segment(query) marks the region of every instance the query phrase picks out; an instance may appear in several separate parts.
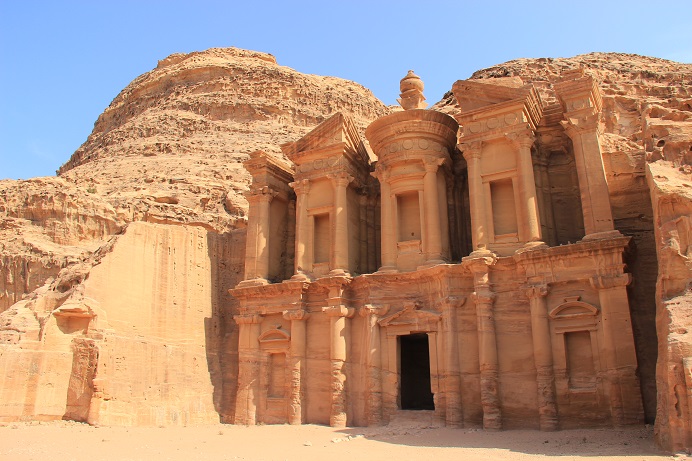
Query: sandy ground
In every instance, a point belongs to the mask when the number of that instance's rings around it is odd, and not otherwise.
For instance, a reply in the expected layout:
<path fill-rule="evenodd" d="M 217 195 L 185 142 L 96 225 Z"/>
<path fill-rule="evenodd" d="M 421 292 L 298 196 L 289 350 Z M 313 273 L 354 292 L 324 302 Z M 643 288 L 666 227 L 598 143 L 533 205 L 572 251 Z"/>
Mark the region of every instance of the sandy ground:
<path fill-rule="evenodd" d="M 433 459 L 437 461 L 455 460 L 474 461 L 558 459 L 563 461 L 587 459 L 600 460 L 687 460 L 686 455 L 667 455 L 655 447 L 651 427 L 631 427 L 622 429 L 584 430 L 569 430 L 551 433 L 518 430 L 498 432 L 487 432 L 480 430 L 411 427 L 399 426 L 336 429 L 322 426 L 259 426 L 249 427 L 224 425 L 177 428 L 117 428 L 95 427 L 77 423 L 61 422 L 6 423 L 0 426 L 0 460 L 91 460 L 229 460 L 352 461 Z"/>

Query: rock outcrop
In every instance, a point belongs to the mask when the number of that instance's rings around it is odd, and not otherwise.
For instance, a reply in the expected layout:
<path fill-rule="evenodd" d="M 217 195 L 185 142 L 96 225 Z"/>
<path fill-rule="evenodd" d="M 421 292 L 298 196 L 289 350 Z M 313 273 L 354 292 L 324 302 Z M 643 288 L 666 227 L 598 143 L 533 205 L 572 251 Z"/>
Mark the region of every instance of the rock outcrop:
<path fill-rule="evenodd" d="M 98 119 L 90 136 L 53 178 L 0 182 L 0 407 L 0 420 L 67 418 L 103 424 L 185 424 L 230 418 L 234 399 L 228 385 L 237 374 L 235 304 L 226 291 L 241 280 L 247 203 L 243 195 L 251 179 L 241 162 L 257 149 L 281 157 L 280 144 L 298 139 L 338 110 L 352 118 L 358 130 L 391 111 L 360 85 L 332 77 L 308 76 L 277 64 L 272 55 L 235 49 L 212 49 L 203 52 L 171 55 L 125 88 Z M 669 450 L 692 446 L 692 366 L 688 334 L 690 302 L 690 251 L 692 135 L 692 65 L 633 55 L 596 53 L 572 58 L 520 59 L 476 72 L 471 79 L 491 79 L 511 85 L 533 83 L 540 94 L 546 116 L 558 102 L 552 86 L 564 72 L 581 67 L 598 82 L 604 100 L 602 147 L 616 228 L 633 239 L 627 265 L 636 282 L 628 289 L 646 416 L 650 422 L 655 418 L 659 442 Z M 458 111 L 451 91 L 433 108 L 451 115 Z"/>
<path fill-rule="evenodd" d="M 658 361 L 656 373 L 658 398 L 656 421 L 656 437 L 662 446 L 672 451 L 679 451 L 689 447 L 691 442 L 692 410 L 692 336 L 689 330 L 692 323 L 692 175 L 692 169 L 687 165 L 677 168 L 669 162 L 658 161 L 648 165 L 647 177 L 650 188 L 654 214 L 654 224 L 659 271 L 656 292 L 657 313 L 656 322 L 658 337 Z"/>
<path fill-rule="evenodd" d="M 303 74 L 277 64 L 271 55 L 231 48 L 168 56 L 153 70 L 136 79 L 116 97 L 96 123 L 93 132 L 54 178 L 0 182 L 0 370 L 0 419 L 45 419 L 66 418 L 102 424 L 185 424 L 228 419 L 235 401 L 233 383 L 237 372 L 237 339 L 232 318 L 235 307 L 226 290 L 242 279 L 246 201 L 243 195 L 251 179 L 240 163 L 257 148 L 279 156 L 279 144 L 298 138 L 337 110 L 350 115 L 361 130 L 367 123 L 390 110 L 362 86 L 342 79 Z"/>

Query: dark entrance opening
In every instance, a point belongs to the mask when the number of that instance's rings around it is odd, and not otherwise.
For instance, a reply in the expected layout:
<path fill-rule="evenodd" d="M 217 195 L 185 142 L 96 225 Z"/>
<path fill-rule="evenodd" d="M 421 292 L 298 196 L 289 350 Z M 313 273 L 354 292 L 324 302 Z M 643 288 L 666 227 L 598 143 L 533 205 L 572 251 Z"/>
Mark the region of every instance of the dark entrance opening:
<path fill-rule="evenodd" d="M 434 403 L 431 389 L 428 335 L 424 333 L 399 336 L 400 352 L 400 399 L 401 409 L 408 410 L 434 410 Z"/>

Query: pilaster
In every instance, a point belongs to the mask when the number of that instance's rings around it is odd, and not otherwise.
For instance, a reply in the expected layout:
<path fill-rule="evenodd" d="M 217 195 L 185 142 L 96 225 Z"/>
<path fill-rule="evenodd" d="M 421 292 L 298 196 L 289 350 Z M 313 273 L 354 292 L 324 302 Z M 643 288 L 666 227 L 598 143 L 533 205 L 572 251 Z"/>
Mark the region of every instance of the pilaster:
<path fill-rule="evenodd" d="M 245 274 L 245 281 L 240 284 L 244 285 L 266 284 L 269 274 L 269 251 L 268 240 L 270 229 L 270 203 L 278 192 L 266 186 L 256 188 L 245 194 L 249 204 L 249 212 L 246 243 Z"/>
<path fill-rule="evenodd" d="M 467 164 L 469 188 L 469 195 L 471 218 L 473 250 L 487 248 L 488 240 L 487 221 L 480 164 L 482 145 L 482 141 L 461 143 L 458 148 L 462 151 Z"/>
<path fill-rule="evenodd" d="M 302 180 L 293 182 L 289 184 L 294 190 L 297 198 L 296 203 L 296 215 L 295 252 L 294 275 L 291 279 L 307 280 L 305 268 L 307 267 L 307 242 L 309 238 L 309 223 L 307 207 L 307 199 L 311 182 L 307 179 Z"/>
<path fill-rule="evenodd" d="M 451 427 L 458 428 L 463 426 L 463 414 L 461 392 L 462 394 L 461 384 L 458 337 L 457 322 L 457 309 L 461 308 L 466 301 L 466 297 L 455 297 L 449 296 L 444 299 L 442 303 L 442 322 L 444 345 L 444 363 L 445 369 L 443 375 L 444 379 L 445 407 L 445 423 L 447 427 Z"/>
<path fill-rule="evenodd" d="M 330 275 L 346 275 L 349 271 L 348 208 L 347 189 L 349 184 L 354 178 L 346 173 L 342 172 L 328 176 L 334 187 L 335 201 L 334 245 L 332 249 L 332 262 Z"/>
<path fill-rule="evenodd" d="M 359 315 L 364 317 L 366 326 L 365 351 L 366 382 L 365 389 L 365 413 L 368 426 L 376 426 L 382 424 L 382 409 L 383 405 L 382 390 L 382 363 L 381 350 L 380 327 L 377 322 L 384 315 L 390 310 L 388 305 L 381 306 L 365 305 L 359 311 Z"/>
<path fill-rule="evenodd" d="M 396 272 L 396 262 L 397 248 L 396 244 L 393 207 L 396 205 L 392 200 L 391 189 L 389 182 L 389 172 L 379 164 L 374 174 L 380 182 L 381 212 L 381 266 L 378 272 Z"/>
<path fill-rule="evenodd" d="M 472 299 L 476 306 L 479 352 L 481 395 L 481 403 L 483 411 L 483 429 L 498 430 L 502 428 L 502 418 L 498 393 L 498 357 L 494 313 L 493 306 L 496 296 L 492 291 L 489 281 L 489 267 L 495 264 L 497 258 L 488 251 L 486 256 L 472 256 L 465 258 L 463 262 L 472 273 L 474 278 L 474 291 Z"/>
<path fill-rule="evenodd" d="M 261 357 L 259 346 L 259 341 L 261 316 L 257 314 L 241 314 L 233 318 L 239 326 L 239 337 L 238 354 L 239 358 L 238 381 L 238 388 L 236 396 L 236 406 L 235 423 L 245 425 L 255 425 L 257 421 L 257 408 L 260 392 L 259 388 Z"/>
<path fill-rule="evenodd" d="M 593 287 L 598 290 L 599 300 L 601 311 L 602 333 L 604 342 L 603 353 L 606 364 L 606 377 L 608 384 L 612 423 L 616 426 L 641 422 L 643 418 L 643 409 L 641 401 L 641 394 L 636 371 L 637 364 L 629 314 L 629 306 L 626 288 L 631 282 L 631 275 L 626 273 L 594 276 L 590 280 Z"/>
<path fill-rule="evenodd" d="M 343 305 L 343 286 L 338 282 L 329 286 L 329 297 L 327 301 L 328 305 L 322 308 L 322 312 L 328 316 L 330 321 L 330 350 L 331 372 L 331 398 L 330 427 L 345 427 L 347 423 L 347 392 L 345 388 L 346 374 L 345 366 L 347 349 L 347 320 L 354 315 L 354 309 Z"/>
<path fill-rule="evenodd" d="M 553 431 L 558 429 L 558 417 L 556 403 L 555 380 L 553 365 L 552 346 L 546 300 L 549 288 L 544 284 L 536 284 L 525 287 L 525 293 L 530 302 L 533 348 L 536 371 L 538 392 L 537 394 L 540 429 L 544 431 Z"/>
<path fill-rule="evenodd" d="M 614 225 L 601 149 L 599 119 L 602 103 L 599 90 L 592 78 L 579 74 L 573 79 L 568 78 L 554 85 L 564 110 L 565 118 L 561 123 L 572 142 L 578 176 L 586 238 L 597 238 L 613 233 Z"/>
<path fill-rule="evenodd" d="M 439 166 L 444 162 L 444 159 L 434 158 L 424 162 L 425 173 L 424 178 L 424 195 L 425 197 L 426 211 L 427 241 L 425 246 L 427 250 L 427 264 L 430 265 L 444 263 L 442 256 L 442 247 L 439 198 L 437 180 L 437 174 Z"/>
<path fill-rule="evenodd" d="M 532 131 L 528 129 L 523 131 L 514 132 L 506 135 L 518 150 L 517 159 L 517 171 L 519 178 L 518 191 L 520 199 L 521 207 L 518 211 L 521 215 L 521 228 L 520 241 L 529 242 L 539 242 L 541 239 L 541 229 L 538 214 L 535 180 L 532 161 L 531 149 L 535 141 L 535 137 Z"/>
<path fill-rule="evenodd" d="M 305 375 L 306 339 L 306 321 L 309 315 L 304 309 L 296 309 L 294 310 L 288 310 L 283 312 L 283 317 L 291 322 L 290 363 L 290 372 L 288 418 L 289 424 L 298 425 L 305 423 L 304 411 L 305 387 Z"/>

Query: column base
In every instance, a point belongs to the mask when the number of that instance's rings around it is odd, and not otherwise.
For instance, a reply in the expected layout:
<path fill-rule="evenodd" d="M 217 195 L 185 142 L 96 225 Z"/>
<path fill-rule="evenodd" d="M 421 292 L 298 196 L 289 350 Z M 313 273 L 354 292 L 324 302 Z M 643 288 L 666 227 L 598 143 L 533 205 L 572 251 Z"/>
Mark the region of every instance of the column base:
<path fill-rule="evenodd" d="M 376 274 L 380 274 L 395 273 L 399 272 L 397 268 L 394 266 L 384 266 L 380 267 Z"/>
<path fill-rule="evenodd" d="M 488 249 L 484 247 L 474 250 L 467 256 L 461 259 L 463 260 L 466 259 L 472 259 L 482 257 L 491 257 L 497 255 L 492 251 L 488 250 Z"/>
<path fill-rule="evenodd" d="M 540 241 L 529 241 L 531 242 L 526 242 L 522 247 L 515 251 L 519 254 L 529 251 L 532 251 L 542 249 L 548 249 L 549 247 L 544 242 Z"/>
<path fill-rule="evenodd" d="M 326 275 L 331 276 L 341 276 L 350 277 L 350 273 L 346 270 L 342 269 L 333 269 Z"/>
<path fill-rule="evenodd" d="M 293 281 L 309 282 L 312 280 L 311 279 L 308 275 L 301 271 L 302 272 L 298 272 L 292 276 L 290 280 Z"/>
<path fill-rule="evenodd" d="M 267 279 L 261 278 L 256 278 L 254 279 L 244 280 L 239 283 L 236 287 L 237 288 L 243 288 L 248 287 L 261 286 L 270 284 L 270 283 Z"/>
<path fill-rule="evenodd" d="M 416 270 L 420 270 L 428 268 L 442 264 L 446 264 L 446 261 L 445 261 L 441 259 L 433 259 L 425 261 L 425 263 L 417 267 Z"/>
<path fill-rule="evenodd" d="M 582 238 L 581 241 L 591 241 L 596 240 L 613 238 L 622 237 L 622 235 L 619 230 L 611 230 L 607 231 L 592 233 L 587 235 Z"/>

